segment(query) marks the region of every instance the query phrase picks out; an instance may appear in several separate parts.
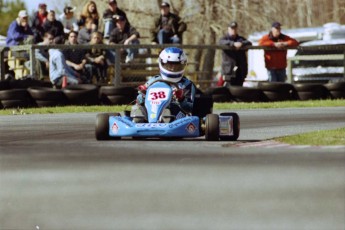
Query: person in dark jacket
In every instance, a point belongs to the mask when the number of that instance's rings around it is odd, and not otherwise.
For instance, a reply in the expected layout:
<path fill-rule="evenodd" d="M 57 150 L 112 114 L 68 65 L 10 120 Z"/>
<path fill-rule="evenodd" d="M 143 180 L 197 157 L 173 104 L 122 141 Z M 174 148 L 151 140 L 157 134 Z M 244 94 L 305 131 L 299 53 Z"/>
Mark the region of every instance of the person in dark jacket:
<path fill-rule="evenodd" d="M 28 23 L 28 15 L 26 11 L 22 9 L 19 13 L 17 18 L 10 25 L 7 32 L 6 42 L 6 46 L 20 45 L 27 44 L 32 44 L 33 42 L 33 32 L 30 27 Z"/>
<path fill-rule="evenodd" d="M 250 41 L 243 37 L 238 34 L 238 23 L 234 21 L 228 25 L 228 31 L 219 41 L 219 45 L 226 45 L 233 48 L 231 49 L 223 50 L 222 55 L 222 67 L 221 71 L 223 80 L 231 85 L 242 86 L 245 78 L 246 78 L 248 71 L 246 52 L 246 50 L 240 49 L 252 45 Z"/>
<path fill-rule="evenodd" d="M 104 27 L 104 38 L 108 38 L 110 34 L 110 32 L 114 29 L 116 22 L 116 17 L 121 16 L 125 18 L 128 24 L 128 19 L 125 12 L 119 8 L 118 9 L 117 1 L 115 0 L 109 0 L 108 3 L 108 8 L 104 11 L 103 15 Z"/>
<path fill-rule="evenodd" d="M 131 26 L 123 16 L 118 16 L 116 20 L 116 28 L 114 28 L 111 32 L 109 40 L 109 44 L 122 44 L 126 45 L 133 44 L 138 44 L 140 43 L 138 39 L 140 36 L 139 32 L 132 26 Z M 127 54 L 125 62 L 127 63 L 131 62 L 134 58 L 134 56 L 138 53 L 138 49 L 129 48 L 127 49 L 126 50 L 126 54 Z"/>
<path fill-rule="evenodd" d="M 161 13 L 160 17 L 156 19 L 154 24 L 155 26 L 151 31 L 152 39 L 152 43 L 155 44 L 159 43 L 160 44 L 165 44 L 170 43 L 177 44 L 182 43 L 182 36 L 183 32 L 185 32 L 187 27 L 185 22 L 183 22 L 179 16 L 170 12 L 170 6 L 167 2 L 163 2 L 161 5 L 160 10 L 161 8 Z"/>
<path fill-rule="evenodd" d="M 55 42 L 56 41 L 64 41 L 65 37 L 64 31 L 64 27 L 62 23 L 60 21 L 56 20 L 55 11 L 53 10 L 49 10 L 48 13 L 47 18 L 43 24 L 43 28 L 45 32 L 51 32 L 49 33 L 53 34 Z"/>
<path fill-rule="evenodd" d="M 44 34 L 45 32 L 43 28 L 43 24 L 45 21 L 47 17 L 47 5 L 44 3 L 40 3 L 38 7 L 38 11 L 34 13 L 31 23 L 33 32 L 34 34 L 34 42 L 35 44 L 39 43 L 43 41 Z"/>

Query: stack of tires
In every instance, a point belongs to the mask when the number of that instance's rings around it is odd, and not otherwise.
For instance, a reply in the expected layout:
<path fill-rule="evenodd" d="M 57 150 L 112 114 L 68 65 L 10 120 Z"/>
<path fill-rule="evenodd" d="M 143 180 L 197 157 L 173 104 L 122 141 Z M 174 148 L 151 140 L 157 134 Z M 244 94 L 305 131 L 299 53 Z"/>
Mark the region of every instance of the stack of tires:
<path fill-rule="evenodd" d="M 132 87 L 122 87 L 106 86 L 102 86 L 99 91 L 99 96 L 101 104 L 108 105 L 124 105 L 129 104 L 135 101 L 137 94 L 138 94 L 136 89 Z"/>
<path fill-rule="evenodd" d="M 264 94 L 265 94 L 269 101 L 282 101 L 299 100 L 299 98 L 296 90 L 292 84 L 280 82 L 260 82 L 258 85 L 258 89 L 262 90 Z"/>
<path fill-rule="evenodd" d="M 325 86 L 329 92 L 331 94 L 332 98 L 337 99 L 345 99 L 345 82 L 338 82 L 334 83 L 331 83 L 325 84 Z"/>

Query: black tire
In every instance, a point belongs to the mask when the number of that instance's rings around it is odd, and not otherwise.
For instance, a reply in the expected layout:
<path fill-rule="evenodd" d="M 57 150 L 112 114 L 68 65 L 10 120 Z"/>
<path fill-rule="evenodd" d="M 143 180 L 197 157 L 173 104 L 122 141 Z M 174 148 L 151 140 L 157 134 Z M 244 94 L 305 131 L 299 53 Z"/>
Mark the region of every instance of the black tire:
<path fill-rule="evenodd" d="M 27 89 L 29 90 L 28 91 L 38 107 L 47 107 L 58 106 L 62 106 L 67 104 L 67 99 L 65 95 L 61 89 L 57 89 L 44 87 L 31 87 Z"/>
<path fill-rule="evenodd" d="M 269 100 L 270 101 L 282 101 L 295 100 L 299 100 L 299 98 L 296 90 L 292 84 L 281 82 L 260 82 L 258 85 L 258 89 L 262 90 Z"/>
<path fill-rule="evenodd" d="M 95 105 L 99 104 L 98 92 L 98 88 L 96 85 L 88 84 L 84 84 L 80 85 L 72 85 L 62 89 L 63 92 L 66 96 L 68 100 L 69 104 L 76 105 Z"/>
<path fill-rule="evenodd" d="M 30 87 L 41 87 L 45 84 L 43 83 L 45 82 L 33 79 L 25 79 L 23 80 L 14 80 L 9 83 L 11 88 L 16 89 L 26 89 Z"/>
<path fill-rule="evenodd" d="M 108 96 L 107 97 L 107 102 L 111 105 L 125 105 L 129 104 L 135 100 L 135 97 L 131 96 L 133 97 L 126 95 L 110 95 Z"/>
<path fill-rule="evenodd" d="M 327 88 L 323 85 L 319 84 L 298 84 L 294 85 L 295 88 L 298 93 L 300 99 L 303 100 L 317 100 L 331 98 L 331 95 Z"/>
<path fill-rule="evenodd" d="M 102 86 L 100 89 L 100 96 L 101 94 L 108 95 L 128 95 L 130 96 L 137 93 L 137 90 L 135 88 L 131 87 L 124 87 L 106 86 Z"/>
<path fill-rule="evenodd" d="M 29 103 L 28 100 L 17 100 L 13 99 L 11 100 L 1 100 L 1 104 L 4 109 L 11 108 L 26 108 L 31 106 L 33 105 Z"/>
<path fill-rule="evenodd" d="M 213 101 L 216 102 L 229 102 L 234 101 L 235 98 L 232 96 L 229 90 L 229 88 L 225 87 L 216 87 L 214 88 L 208 88 L 205 93 L 206 95 L 210 95 L 213 97 Z"/>
<path fill-rule="evenodd" d="M 325 84 L 325 86 L 328 90 L 329 92 L 332 96 L 332 98 L 337 99 L 345 99 L 345 82 L 338 82 L 336 83 L 331 83 Z"/>
<path fill-rule="evenodd" d="M 120 114 L 116 113 L 99 113 L 101 114 L 97 114 L 96 118 L 95 131 L 95 136 L 97 140 L 115 140 L 122 139 L 119 137 L 113 137 L 109 136 L 109 116 L 116 116 Z"/>
<path fill-rule="evenodd" d="M 0 81 L 0 92 L 2 90 L 6 90 L 10 89 L 10 86 L 9 81 Z"/>
<path fill-rule="evenodd" d="M 99 98 L 101 103 L 107 105 L 123 105 L 128 104 L 135 100 L 135 99 L 137 95 L 137 90 L 131 87 L 122 87 L 106 86 L 102 86 L 99 91 Z"/>
<path fill-rule="evenodd" d="M 232 116 L 233 118 L 233 135 L 231 136 L 220 136 L 220 140 L 229 141 L 235 141 L 239 138 L 240 132 L 240 119 L 237 113 L 220 113 L 220 116 Z"/>
<path fill-rule="evenodd" d="M 206 95 L 199 95 L 199 94 L 195 96 L 194 104 L 193 108 L 192 115 L 197 116 L 200 118 L 202 118 L 206 117 L 207 114 L 211 114 L 213 110 L 213 100 L 212 96 Z"/>
<path fill-rule="evenodd" d="M 219 116 L 216 114 L 209 114 L 206 116 L 205 129 L 205 139 L 208 141 L 218 141 L 219 139 Z"/>
<path fill-rule="evenodd" d="M 246 102 L 265 102 L 269 101 L 267 97 L 263 92 L 262 90 L 254 88 L 243 87 L 239 86 L 230 86 L 230 93 L 235 97 L 237 101 Z"/>

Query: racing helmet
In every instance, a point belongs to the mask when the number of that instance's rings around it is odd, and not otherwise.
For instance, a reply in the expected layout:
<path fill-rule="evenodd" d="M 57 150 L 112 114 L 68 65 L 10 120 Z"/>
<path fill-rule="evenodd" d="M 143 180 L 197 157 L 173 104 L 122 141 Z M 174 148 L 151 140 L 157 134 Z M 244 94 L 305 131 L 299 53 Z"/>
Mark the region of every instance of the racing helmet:
<path fill-rule="evenodd" d="M 161 52 L 158 59 L 159 63 L 160 73 L 162 78 L 167 81 L 174 82 L 178 82 L 182 79 L 185 68 L 187 64 L 187 57 L 185 53 L 182 49 L 175 47 L 168 47 L 161 51 Z"/>

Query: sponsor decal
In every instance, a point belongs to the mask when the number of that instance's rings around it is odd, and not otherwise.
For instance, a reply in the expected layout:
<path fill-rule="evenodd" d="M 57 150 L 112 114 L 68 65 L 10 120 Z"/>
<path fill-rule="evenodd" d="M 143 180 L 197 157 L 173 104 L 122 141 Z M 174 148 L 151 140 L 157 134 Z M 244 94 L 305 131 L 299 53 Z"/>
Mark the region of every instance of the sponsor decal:
<path fill-rule="evenodd" d="M 175 128 L 182 125 L 192 121 L 192 118 L 188 117 L 185 117 L 187 118 L 180 119 L 173 123 L 171 123 L 169 124 L 169 128 Z"/>
<path fill-rule="evenodd" d="M 117 122 L 114 122 L 111 129 L 112 131 L 112 133 L 117 134 L 118 132 L 119 127 L 118 126 L 116 123 Z"/>
<path fill-rule="evenodd" d="M 166 123 L 144 123 L 140 124 L 141 123 L 137 124 L 136 123 L 135 127 L 140 128 L 163 128 L 168 126 L 168 124 Z"/>
<path fill-rule="evenodd" d="M 156 113 L 153 113 L 150 115 L 151 119 L 155 119 L 157 115 Z"/>
<path fill-rule="evenodd" d="M 188 133 L 192 134 L 196 131 L 196 127 L 193 123 L 189 123 L 186 128 Z"/>

